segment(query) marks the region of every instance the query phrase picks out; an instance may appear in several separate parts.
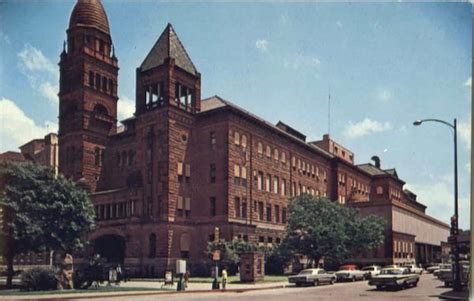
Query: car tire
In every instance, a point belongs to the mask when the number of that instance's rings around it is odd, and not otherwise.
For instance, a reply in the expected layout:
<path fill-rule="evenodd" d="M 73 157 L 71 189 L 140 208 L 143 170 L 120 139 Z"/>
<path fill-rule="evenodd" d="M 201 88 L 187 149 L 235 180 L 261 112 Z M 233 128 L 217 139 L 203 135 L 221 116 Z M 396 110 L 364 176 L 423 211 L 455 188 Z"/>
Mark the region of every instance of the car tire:
<path fill-rule="evenodd" d="M 417 287 L 418 283 L 418 280 L 414 282 L 413 286 L 416 287 Z"/>
<path fill-rule="evenodd" d="M 356 281 L 356 277 L 354 275 L 352 278 L 352 282 L 355 282 Z"/>
<path fill-rule="evenodd" d="M 332 278 L 331 277 L 330 284 L 333 285 L 336 281 L 336 279 Z"/>
<path fill-rule="evenodd" d="M 376 290 L 381 290 L 383 287 L 380 285 L 376 285 Z"/>
<path fill-rule="evenodd" d="M 313 283 L 313 286 L 319 286 L 319 280 L 315 280 Z"/>
<path fill-rule="evenodd" d="M 301 287 L 303 285 L 300 283 L 296 283 L 294 284 L 298 287 Z"/>

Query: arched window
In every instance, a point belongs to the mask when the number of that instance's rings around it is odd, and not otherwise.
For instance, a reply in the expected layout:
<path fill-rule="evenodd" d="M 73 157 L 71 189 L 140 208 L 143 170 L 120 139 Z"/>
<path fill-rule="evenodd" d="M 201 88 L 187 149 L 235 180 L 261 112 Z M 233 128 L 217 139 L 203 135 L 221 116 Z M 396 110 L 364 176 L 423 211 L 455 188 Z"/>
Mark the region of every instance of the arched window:
<path fill-rule="evenodd" d="M 100 149 L 101 148 L 97 147 L 96 146 L 94 156 L 95 166 L 100 166 Z"/>
<path fill-rule="evenodd" d="M 258 142 L 258 152 L 259 154 L 263 154 L 263 146 L 261 142 Z"/>
<path fill-rule="evenodd" d="M 94 75 L 93 71 L 89 71 L 89 85 L 90 87 L 94 87 Z"/>
<path fill-rule="evenodd" d="M 266 156 L 270 158 L 271 156 L 271 150 L 270 146 L 267 145 L 266 148 L 266 153 L 265 151 L 266 155 Z"/>
<path fill-rule="evenodd" d="M 279 152 L 277 148 L 275 148 L 274 151 L 274 160 L 278 161 L 279 159 Z"/>
<path fill-rule="evenodd" d="M 377 194 L 383 194 L 383 187 L 381 186 L 377 186 L 376 191 Z"/>
<path fill-rule="evenodd" d="M 149 235 L 149 258 L 155 258 L 156 256 L 156 234 L 153 233 Z"/>
<path fill-rule="evenodd" d="M 106 108 L 104 108 L 106 107 L 100 104 L 97 104 L 94 108 L 94 113 L 104 115 L 108 115 L 108 112 Z"/>
<path fill-rule="evenodd" d="M 247 144 L 247 137 L 246 135 L 242 135 L 241 138 L 241 146 L 244 148 L 246 148 Z"/>
<path fill-rule="evenodd" d="M 281 161 L 282 163 L 286 163 L 286 154 L 287 153 L 283 152 L 281 154 Z"/>
<path fill-rule="evenodd" d="M 96 74 L 96 80 L 95 87 L 96 89 L 100 89 L 101 85 L 101 78 L 100 74 Z"/>
<path fill-rule="evenodd" d="M 236 145 L 240 145 L 240 136 L 239 132 L 235 131 L 234 134 L 234 144 Z"/>

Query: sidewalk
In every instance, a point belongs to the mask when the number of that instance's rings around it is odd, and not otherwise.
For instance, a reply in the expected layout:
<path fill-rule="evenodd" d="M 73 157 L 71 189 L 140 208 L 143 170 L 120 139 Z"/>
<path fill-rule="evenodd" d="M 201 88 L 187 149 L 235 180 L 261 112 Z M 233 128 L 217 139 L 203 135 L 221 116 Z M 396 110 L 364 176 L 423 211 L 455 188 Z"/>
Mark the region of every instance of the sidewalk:
<path fill-rule="evenodd" d="M 465 301 L 469 300 L 469 292 L 467 291 L 459 292 L 450 291 L 443 293 L 440 296 L 439 294 L 439 299 L 448 300 L 467 300 Z"/>
<path fill-rule="evenodd" d="M 46 294 L 21 296 L 0 296 L 0 300 L 41 300 L 48 301 L 64 299 L 86 299 L 95 297 L 106 298 L 111 298 L 121 296 L 134 296 L 153 295 L 170 294 L 193 293 L 221 293 L 221 290 L 211 290 L 211 283 L 189 283 L 185 292 L 176 292 L 176 285 L 172 287 L 168 286 L 162 286 L 163 282 L 141 281 L 131 281 L 126 283 L 121 283 L 120 287 L 133 288 L 156 288 L 156 291 L 147 290 L 108 292 L 94 292 L 91 288 L 91 292 L 83 293 Z M 231 292 L 241 292 L 253 290 L 261 290 L 283 288 L 289 283 L 285 282 L 274 282 L 272 283 L 240 284 L 227 284 L 226 291 Z"/>

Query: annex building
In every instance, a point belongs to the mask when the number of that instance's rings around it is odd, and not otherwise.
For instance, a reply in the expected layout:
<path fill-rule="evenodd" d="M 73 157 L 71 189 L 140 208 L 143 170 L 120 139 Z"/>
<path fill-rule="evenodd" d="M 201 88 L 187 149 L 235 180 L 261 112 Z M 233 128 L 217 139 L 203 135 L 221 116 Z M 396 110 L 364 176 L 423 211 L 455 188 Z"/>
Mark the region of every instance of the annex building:
<path fill-rule="evenodd" d="M 94 246 L 88 251 L 101 253 L 111 261 L 120 262 L 135 275 L 162 275 L 165 268 L 173 268 L 177 258 L 187 259 L 191 270 L 207 260 L 206 252 L 207 242 L 214 240 L 215 228 L 219 228 L 220 237 L 227 240 L 236 238 L 267 245 L 278 244 L 283 237 L 288 214 L 287 210 L 288 198 L 305 193 L 326 197 L 336 202 L 359 208 L 362 215 L 374 214 L 386 219 L 385 244 L 374 252 L 351 262 L 388 264 L 415 260 L 420 263 L 439 260 L 441 244 L 447 241 L 450 226 L 425 214 L 426 206 L 418 202 L 414 193 L 406 190 L 395 169 L 384 169 L 376 156 L 373 162 L 356 166 L 353 153 L 326 135 L 319 141 L 307 141 L 306 136 L 283 122 L 273 124 L 218 96 L 201 99 L 201 76 L 171 24 L 167 25 L 136 71 L 136 110 L 134 116 L 122 121 L 123 126 L 117 127 L 118 80 L 119 60 L 115 55 L 107 15 L 100 0 L 78 0 L 72 12 L 67 33 L 67 44 L 60 56 L 59 127 L 59 172 L 88 187 L 97 213 L 98 229 L 89 236 Z"/>

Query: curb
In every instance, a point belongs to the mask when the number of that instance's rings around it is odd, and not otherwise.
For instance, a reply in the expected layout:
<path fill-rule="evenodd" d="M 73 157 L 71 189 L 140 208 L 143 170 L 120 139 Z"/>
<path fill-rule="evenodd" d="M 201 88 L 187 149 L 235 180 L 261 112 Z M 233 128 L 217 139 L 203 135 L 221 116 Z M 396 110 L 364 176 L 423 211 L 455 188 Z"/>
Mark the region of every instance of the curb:
<path fill-rule="evenodd" d="M 469 296 L 467 294 L 465 297 L 459 296 L 451 296 L 448 294 L 440 294 L 438 297 L 439 299 L 444 300 L 452 300 L 467 301 L 469 300 Z"/>
<path fill-rule="evenodd" d="M 34 299 L 34 297 L 26 299 L 11 299 L 17 301 L 31 301 L 35 300 L 48 301 L 52 301 L 74 299 L 104 298 L 129 297 L 139 296 L 162 295 L 189 294 L 190 293 L 196 294 L 203 293 L 225 293 L 229 292 L 238 293 L 243 293 L 249 291 L 266 290 L 275 289 L 279 289 L 287 287 L 287 285 L 276 285 L 272 286 L 265 287 L 247 288 L 234 289 L 218 290 L 192 290 L 180 292 L 176 291 L 153 291 L 155 292 L 147 291 L 139 291 L 131 293 L 113 293 L 111 294 L 103 293 L 95 295 L 79 296 L 82 294 L 77 294 L 78 296 L 69 295 L 67 296 L 60 296 L 48 298 L 42 298 Z"/>

